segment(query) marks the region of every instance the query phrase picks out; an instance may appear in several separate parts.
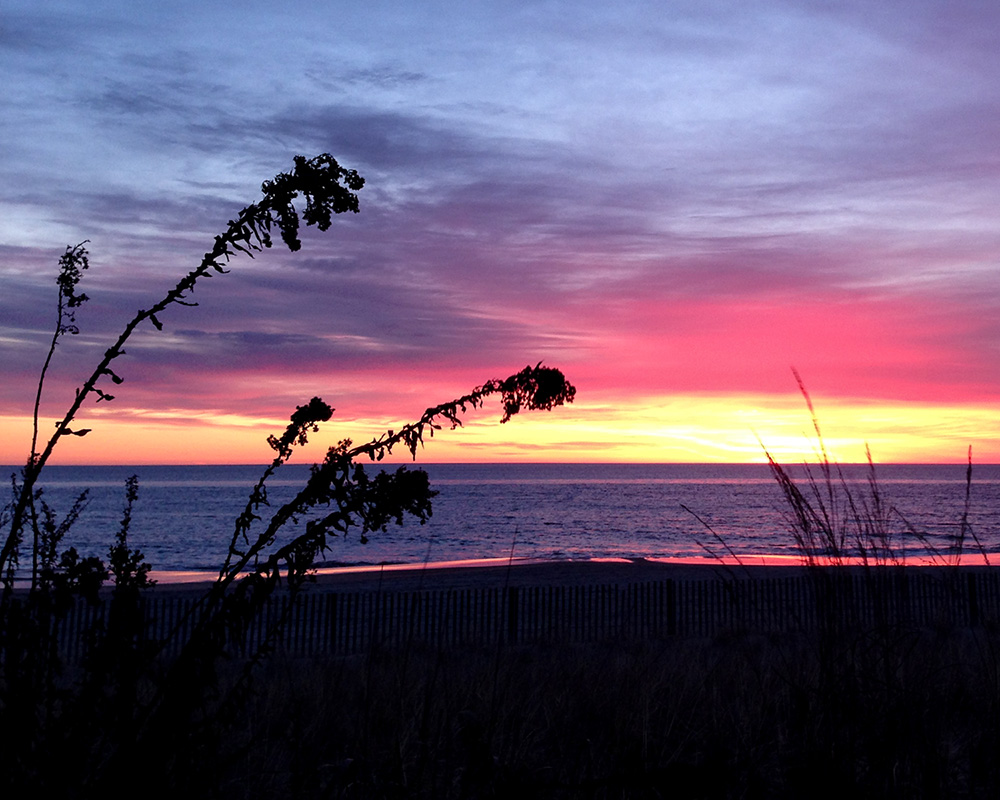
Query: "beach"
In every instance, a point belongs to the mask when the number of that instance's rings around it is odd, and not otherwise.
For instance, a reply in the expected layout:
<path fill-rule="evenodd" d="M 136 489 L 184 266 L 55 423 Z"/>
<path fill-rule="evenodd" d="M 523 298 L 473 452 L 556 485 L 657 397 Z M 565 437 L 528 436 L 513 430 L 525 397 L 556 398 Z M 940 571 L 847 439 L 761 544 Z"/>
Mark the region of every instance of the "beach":
<path fill-rule="evenodd" d="M 666 580 L 687 581 L 790 578 L 803 576 L 807 570 L 800 557 L 747 557 L 740 560 L 707 558 L 546 560 L 518 559 L 482 559 L 462 561 L 342 567 L 318 567 L 313 574 L 313 586 L 320 591 L 366 592 L 476 589 L 514 587 L 556 587 L 635 584 Z M 204 572 L 152 572 L 158 583 L 155 592 L 192 592 L 206 589 L 213 576 Z M 906 568 L 924 573 L 960 570 L 964 573 L 978 573 L 991 568 L 977 560 L 968 559 L 959 567 L 913 561 Z M 850 571 L 865 570 L 864 566 L 856 565 L 829 568 Z"/>
<path fill-rule="evenodd" d="M 354 592 L 445 590 L 545 586 L 562 587 L 644 583 L 668 579 L 688 581 L 738 577 L 786 577 L 802 574 L 803 568 L 799 559 L 773 558 L 748 558 L 740 564 L 707 558 L 669 559 L 599 559 L 575 560 L 485 559 L 419 564 L 395 564 L 343 567 L 317 567 L 311 582 L 316 590 Z M 151 576 L 158 582 L 153 591 L 159 594 L 169 592 L 188 593 L 206 590 L 214 576 L 206 572 L 154 572 Z"/>

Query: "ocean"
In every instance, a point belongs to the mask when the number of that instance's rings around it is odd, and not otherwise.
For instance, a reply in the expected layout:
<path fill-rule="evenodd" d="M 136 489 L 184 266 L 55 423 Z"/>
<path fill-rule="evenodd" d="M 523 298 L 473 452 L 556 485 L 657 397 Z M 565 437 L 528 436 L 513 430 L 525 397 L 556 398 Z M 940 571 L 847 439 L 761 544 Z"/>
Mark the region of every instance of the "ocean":
<path fill-rule="evenodd" d="M 330 566 L 436 562 L 494 558 L 577 559 L 698 557 L 727 550 L 744 557 L 797 555 L 782 494 L 767 465 L 587 464 L 416 464 L 428 472 L 434 489 L 433 517 L 425 526 L 413 521 L 372 534 L 364 545 L 356 535 L 332 539 L 323 563 Z M 43 475 L 44 498 L 61 514 L 81 490 L 90 490 L 87 507 L 64 541 L 84 555 L 105 556 L 121 521 L 126 477 L 137 474 L 140 496 L 134 508 L 130 539 L 157 571 L 214 570 L 222 562 L 237 516 L 262 468 L 250 466 L 150 466 L 81 467 L 49 466 Z M 947 554 L 959 529 L 966 498 L 965 465 L 884 465 L 875 467 L 881 494 L 896 510 L 893 517 L 899 552 L 912 556 L 926 555 L 926 548 L 906 530 L 918 530 L 936 553 Z M 1000 465 L 977 465 L 973 467 L 968 523 L 986 551 L 1000 554 Z M 309 472 L 306 464 L 283 467 L 269 484 L 273 509 L 292 496 Z M 858 497 L 865 494 L 867 466 L 847 465 L 843 474 Z"/>

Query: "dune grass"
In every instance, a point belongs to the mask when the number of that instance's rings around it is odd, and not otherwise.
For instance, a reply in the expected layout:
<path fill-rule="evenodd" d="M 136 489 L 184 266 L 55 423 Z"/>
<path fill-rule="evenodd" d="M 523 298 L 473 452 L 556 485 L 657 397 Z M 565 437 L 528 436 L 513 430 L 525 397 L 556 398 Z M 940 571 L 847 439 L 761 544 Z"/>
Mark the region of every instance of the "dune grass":
<path fill-rule="evenodd" d="M 717 638 L 577 645 L 389 651 L 342 659 L 269 661 L 239 719 L 214 776 L 227 797 L 285 796 L 352 798 L 445 798 L 484 797 L 550 798 L 939 797 L 993 797 L 1000 789 L 1000 778 L 994 756 L 1000 741 L 996 631 L 897 631 L 888 647 L 859 632 L 842 637 L 835 652 L 803 633 L 773 638 L 741 633 Z"/>

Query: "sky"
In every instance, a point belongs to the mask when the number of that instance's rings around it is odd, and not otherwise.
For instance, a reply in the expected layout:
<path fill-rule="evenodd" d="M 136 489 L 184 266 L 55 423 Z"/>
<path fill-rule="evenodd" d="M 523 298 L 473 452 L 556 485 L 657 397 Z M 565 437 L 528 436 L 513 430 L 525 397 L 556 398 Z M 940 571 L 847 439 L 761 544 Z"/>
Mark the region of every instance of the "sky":
<path fill-rule="evenodd" d="M 21 464 L 29 451 L 35 387 L 55 319 L 57 260 L 67 246 L 87 240 L 91 265 L 80 287 L 91 298 L 76 316 L 80 334 L 62 338 L 44 389 L 41 430 L 48 432 L 92 367 L 136 310 L 150 306 L 194 266 L 239 209 L 259 198 L 260 182 L 290 168 L 293 156 L 327 152 L 365 177 L 358 214 L 340 215 L 326 234 L 310 230 L 298 254 L 276 248 L 196 288 L 194 308 L 171 307 L 162 330 L 142 328 L 115 367 L 124 379 L 113 402 L 86 405 L 78 423 L 93 433 L 62 440 L 52 463 L 263 463 L 271 458 L 265 437 L 282 429 L 294 408 L 319 395 L 337 411 L 300 457 L 314 460 L 342 437 L 363 442 L 485 382 L 539 362 L 560 368 L 578 389 L 574 405 L 500 424 L 498 407 L 477 411 L 460 431 L 440 431 L 419 456 L 424 461 L 557 461 L 734 462 L 812 458 L 819 444 L 793 371 L 801 375 L 833 458 L 893 462 L 965 462 L 1000 462 L 1000 55 L 1000 4 L 993 2 L 737 2 L 404 2 L 164 3 L 5 1 L 0 15 L 0 417 L 0 463 Z"/>

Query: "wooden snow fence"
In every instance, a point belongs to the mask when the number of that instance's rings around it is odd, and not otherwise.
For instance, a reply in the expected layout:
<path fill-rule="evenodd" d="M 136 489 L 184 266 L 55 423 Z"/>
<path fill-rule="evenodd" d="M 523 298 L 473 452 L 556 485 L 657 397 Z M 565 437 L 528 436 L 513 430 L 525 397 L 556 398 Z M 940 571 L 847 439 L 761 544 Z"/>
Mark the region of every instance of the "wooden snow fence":
<path fill-rule="evenodd" d="M 249 653 L 269 639 L 275 650 L 296 656 L 357 654 L 373 648 L 397 648 L 415 645 L 438 647 L 504 644 L 565 643 L 666 638 L 678 636 L 707 637 L 736 632 L 771 633 L 833 629 L 867 629 L 888 626 L 959 628 L 1000 622 L 1000 574 L 990 571 L 923 574 L 917 570 L 875 570 L 853 572 L 832 570 L 790 577 L 690 580 L 667 579 L 644 583 L 558 586 L 525 586 L 352 592 L 312 587 L 291 601 L 287 594 L 275 594 L 247 630 L 242 649 Z M 147 640 L 170 641 L 174 651 L 189 633 L 192 598 L 154 592 L 143 599 Z M 71 660 L 81 656 L 90 631 L 102 626 L 107 606 L 79 603 L 60 626 L 60 648 Z"/>

